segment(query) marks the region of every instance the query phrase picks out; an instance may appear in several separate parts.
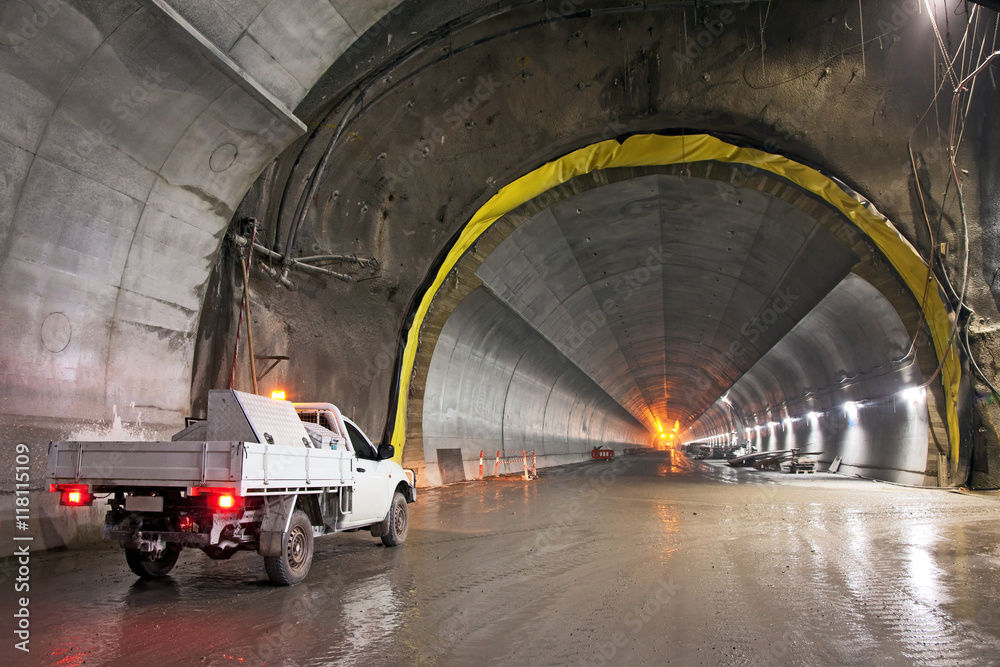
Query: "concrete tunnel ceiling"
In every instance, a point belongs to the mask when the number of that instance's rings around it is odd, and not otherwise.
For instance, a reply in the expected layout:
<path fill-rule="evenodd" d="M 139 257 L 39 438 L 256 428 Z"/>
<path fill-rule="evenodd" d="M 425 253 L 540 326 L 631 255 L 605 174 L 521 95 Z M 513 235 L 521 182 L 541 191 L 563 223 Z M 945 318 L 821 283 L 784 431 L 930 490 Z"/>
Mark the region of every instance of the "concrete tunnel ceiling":
<path fill-rule="evenodd" d="M 807 316 L 845 289 L 856 298 L 860 278 L 884 298 L 860 300 L 893 343 L 878 353 L 895 362 L 902 335 L 923 331 L 915 350 L 917 369 L 841 388 L 842 398 L 882 399 L 889 387 L 934 377 L 941 336 L 922 323 L 912 277 L 901 274 L 870 234 L 817 202 L 788 182 L 751 168 L 736 185 L 775 210 L 792 207 L 792 230 L 818 225 L 795 246 L 796 231 L 762 252 L 747 244 L 771 237 L 778 219 L 733 208 L 730 200 L 659 191 L 670 180 L 729 182 L 735 170 L 706 172 L 706 164 L 575 176 L 545 187 L 559 196 L 542 203 L 535 192 L 503 214 L 444 283 L 419 330 L 424 341 L 403 374 L 404 349 L 418 306 L 463 230 L 503 187 L 578 150 L 626 136 L 711 134 L 734 145 L 756 147 L 835 176 L 877 207 L 924 259 L 932 256 L 943 316 L 959 301 L 965 237 L 939 138 L 947 135 L 950 95 L 934 96 L 945 76 L 929 16 L 933 10 L 962 77 L 994 38 L 995 14 L 980 5 L 822 0 L 804 14 L 794 2 L 721 2 L 428 2 L 123 0 L 115 3 L 61 3 L 54 14 L 36 2 L 3 4 L 0 229 L 2 236 L 3 427 L 11 439 L 45 443 L 117 415 L 158 434 L 171 433 L 184 415 L 201 413 L 207 388 L 228 385 L 240 292 L 236 236 L 246 236 L 248 217 L 261 221 L 257 240 L 271 255 L 254 255 L 250 288 L 257 355 L 282 358 L 262 381 L 262 389 L 287 388 L 293 397 L 335 399 L 369 432 L 405 445 L 406 463 L 422 469 L 426 442 L 421 423 L 444 419 L 426 404 L 437 339 L 448 324 L 456 344 L 473 342 L 456 327 L 472 286 L 520 326 L 546 382 L 515 365 L 513 386 L 557 387 L 568 416 L 597 405 L 594 422 L 566 417 L 562 439 L 500 410 L 490 425 L 565 460 L 602 438 L 634 442 L 661 420 L 680 419 L 693 439 L 717 437 L 738 418 L 718 400 L 728 386 L 744 423 L 772 407 L 798 418 L 796 396 L 836 404 L 831 384 L 870 370 L 874 356 L 832 351 L 861 344 L 850 326 L 817 353 L 779 337 L 812 330 Z M 995 100 L 976 87 L 958 161 L 968 210 L 970 262 L 962 332 L 949 354 L 975 357 L 987 372 L 1000 293 L 991 278 L 1000 255 L 1000 239 L 990 223 L 997 211 Z M 985 485 L 1000 469 L 990 394 L 971 371 L 929 384 L 926 479 L 958 484 L 970 465 Z M 692 228 L 641 297 L 622 305 L 629 323 L 609 318 L 575 349 L 558 321 L 528 310 L 541 296 L 567 318 L 582 313 L 567 290 L 600 305 L 603 272 L 627 274 L 637 244 Z M 715 293 L 704 286 L 720 243 L 671 212 L 670 201 L 696 209 L 726 204 L 717 217 L 697 211 L 707 230 L 730 215 L 743 225 L 732 251 L 764 266 L 758 274 L 724 262 Z M 740 332 L 739 312 L 789 286 L 802 296 L 735 359 L 719 353 Z M 577 195 L 607 219 L 572 228 L 566 212 Z M 581 245 L 618 225 L 622 241 L 596 258 Z M 927 234 L 908 154 L 911 145 L 934 236 Z M 552 273 L 511 275 L 528 257 L 552 264 Z M 859 464 L 914 471 L 913 464 L 859 456 Z M 655 182 L 658 194 L 628 202 L 624 192 Z M 238 363 L 237 386 L 250 387 L 245 345 Z M 337 258 L 305 268 L 296 260 L 319 255 Z M 276 281 L 286 267 L 295 292 Z M 809 355 L 829 355 L 811 366 L 797 361 Z M 860 421 L 882 419 L 874 405 Z M 806 258 L 830 249 L 807 270 Z"/>
<path fill-rule="evenodd" d="M 654 433 L 680 419 L 686 424 L 701 413 L 778 340 L 847 274 L 859 258 L 831 232 L 789 203 L 752 189 L 719 187 L 718 181 L 657 174 L 598 188 L 564 200 L 528 221 L 492 252 L 477 272 L 486 287 L 532 325 Z M 749 341 L 741 328 L 757 320 L 768 334 Z M 728 353 L 732 343 L 744 343 L 748 349 L 740 359 Z M 769 308 L 766 321 L 760 315 Z"/>

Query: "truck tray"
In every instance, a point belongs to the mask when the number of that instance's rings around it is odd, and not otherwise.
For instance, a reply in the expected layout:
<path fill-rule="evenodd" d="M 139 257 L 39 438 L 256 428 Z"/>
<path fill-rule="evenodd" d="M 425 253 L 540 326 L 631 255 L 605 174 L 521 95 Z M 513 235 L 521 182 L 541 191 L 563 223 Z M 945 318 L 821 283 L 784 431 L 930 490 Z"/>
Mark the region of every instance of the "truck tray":
<path fill-rule="evenodd" d="M 139 441 L 77 442 L 62 441 L 50 443 L 47 476 L 51 484 L 88 484 L 93 491 L 106 491 L 116 487 L 194 488 L 207 486 L 232 488 L 242 495 L 264 495 L 288 488 L 320 490 L 327 487 L 353 485 L 354 475 L 351 455 L 343 449 L 330 450 L 246 442 L 216 441 Z"/>

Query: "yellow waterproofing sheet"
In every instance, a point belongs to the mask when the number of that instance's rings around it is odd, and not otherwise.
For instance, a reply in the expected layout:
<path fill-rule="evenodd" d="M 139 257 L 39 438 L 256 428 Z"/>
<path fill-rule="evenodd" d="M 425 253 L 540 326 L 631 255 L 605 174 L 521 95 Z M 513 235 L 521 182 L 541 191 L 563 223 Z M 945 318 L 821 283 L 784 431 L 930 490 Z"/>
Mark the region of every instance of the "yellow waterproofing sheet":
<path fill-rule="evenodd" d="M 405 443 L 407 398 L 422 323 L 436 292 L 465 251 L 499 218 L 542 193 L 575 177 L 602 169 L 664 165 L 705 161 L 747 165 L 777 175 L 818 196 L 840 211 L 874 242 L 904 280 L 919 302 L 923 301 L 928 268 L 915 249 L 889 222 L 869 209 L 820 172 L 784 157 L 730 144 L 711 136 L 702 134 L 682 136 L 636 135 L 621 143 L 613 139 L 585 147 L 544 165 L 504 187 L 475 213 L 446 257 L 429 289 L 423 294 L 406 338 L 392 442 L 397 449 L 396 458 L 400 461 Z M 961 369 L 956 350 L 947 345 L 952 325 L 935 278 L 926 296 L 925 315 L 939 361 L 945 357 L 941 375 L 945 394 L 952 470 L 957 466 L 959 439 L 957 400 Z"/>

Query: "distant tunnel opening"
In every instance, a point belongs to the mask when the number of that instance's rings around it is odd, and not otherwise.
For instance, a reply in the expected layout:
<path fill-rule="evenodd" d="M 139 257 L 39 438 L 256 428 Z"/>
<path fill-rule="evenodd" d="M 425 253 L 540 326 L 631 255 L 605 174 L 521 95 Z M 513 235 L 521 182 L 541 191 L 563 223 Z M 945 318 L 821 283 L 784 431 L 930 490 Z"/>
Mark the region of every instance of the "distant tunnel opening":
<path fill-rule="evenodd" d="M 476 476 L 481 452 L 534 450 L 540 467 L 585 460 L 593 447 L 703 446 L 725 451 L 797 449 L 813 453 L 821 469 L 836 461 L 844 472 L 914 484 L 947 482 L 950 447 L 946 424 L 948 400 L 940 380 L 924 385 L 937 368 L 933 337 L 920 314 L 920 303 L 881 248 L 838 209 L 793 182 L 762 169 L 706 160 L 655 167 L 603 169 L 574 177 L 498 217 L 454 263 L 436 291 L 421 334 L 407 416 L 407 441 L 421 447 L 429 484 Z"/>

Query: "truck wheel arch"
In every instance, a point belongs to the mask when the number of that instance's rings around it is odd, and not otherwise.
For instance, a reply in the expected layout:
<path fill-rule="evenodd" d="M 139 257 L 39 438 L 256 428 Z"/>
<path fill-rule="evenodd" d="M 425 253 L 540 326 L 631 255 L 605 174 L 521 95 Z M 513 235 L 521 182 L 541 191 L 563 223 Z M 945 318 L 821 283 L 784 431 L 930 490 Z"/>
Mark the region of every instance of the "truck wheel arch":
<path fill-rule="evenodd" d="M 322 526 L 324 523 L 322 514 L 319 503 L 319 496 L 315 494 L 301 495 L 297 498 L 296 509 L 302 510 L 308 517 L 313 526 Z"/>
<path fill-rule="evenodd" d="M 396 485 L 395 491 L 401 493 L 409 504 L 415 502 L 416 498 L 415 488 L 405 481 L 401 481 Z"/>

